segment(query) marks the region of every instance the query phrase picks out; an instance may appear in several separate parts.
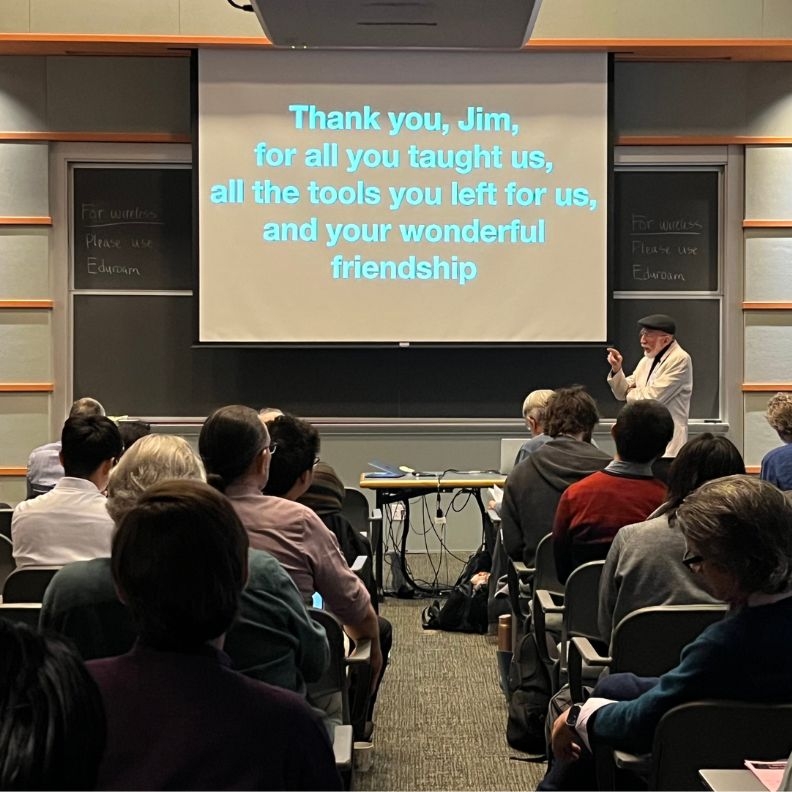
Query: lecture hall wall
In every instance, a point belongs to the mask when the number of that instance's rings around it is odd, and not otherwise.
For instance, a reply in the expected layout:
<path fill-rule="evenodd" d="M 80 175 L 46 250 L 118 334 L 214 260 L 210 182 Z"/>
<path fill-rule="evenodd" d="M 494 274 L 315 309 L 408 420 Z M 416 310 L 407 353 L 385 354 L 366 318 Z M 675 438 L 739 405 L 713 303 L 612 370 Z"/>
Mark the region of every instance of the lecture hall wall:
<path fill-rule="evenodd" d="M 189 135 L 188 60 L 177 56 L 163 57 L 167 46 L 186 48 L 221 44 L 226 37 L 251 47 L 262 34 L 253 15 L 236 11 L 221 0 L 5 0 L 0 9 L 0 500 L 14 503 L 24 496 L 24 468 L 30 448 L 55 437 L 69 401 L 65 228 L 67 220 L 61 202 L 53 199 L 53 163 L 63 140 L 87 132 L 100 134 L 150 132 L 181 136 Z M 615 66 L 615 130 L 625 155 L 658 150 L 666 157 L 695 157 L 697 143 L 726 166 L 724 249 L 723 403 L 730 436 L 744 450 L 747 464 L 757 466 L 764 452 L 778 442 L 761 417 L 767 400 L 777 385 L 792 382 L 792 279 L 788 275 L 792 248 L 792 62 L 619 62 Z M 791 59 L 792 9 L 788 0 L 565 0 L 544 0 L 534 36 L 538 47 L 571 45 L 574 38 L 590 46 L 622 52 L 654 45 L 661 55 L 670 47 L 698 58 L 720 54 L 719 46 L 757 60 L 778 51 L 780 60 Z M 349 484 L 373 455 L 419 466 L 496 467 L 501 437 L 523 433 L 517 403 L 514 422 L 485 425 L 448 424 L 369 428 L 323 426 L 323 457 L 334 462 Z M 475 519 L 468 520 L 451 544 L 462 549 L 476 545 Z M 666 145 L 680 135 L 687 146 Z"/>

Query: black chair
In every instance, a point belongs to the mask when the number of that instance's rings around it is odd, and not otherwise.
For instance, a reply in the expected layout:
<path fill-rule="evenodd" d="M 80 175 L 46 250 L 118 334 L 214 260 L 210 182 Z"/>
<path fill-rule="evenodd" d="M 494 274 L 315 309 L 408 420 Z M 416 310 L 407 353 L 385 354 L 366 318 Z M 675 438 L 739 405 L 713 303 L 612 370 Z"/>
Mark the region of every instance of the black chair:
<path fill-rule="evenodd" d="M 533 614 L 535 635 L 540 656 L 551 671 L 554 690 L 558 690 L 567 679 L 567 647 L 573 637 L 583 637 L 599 646 L 603 646 L 600 636 L 598 622 L 599 599 L 598 595 L 600 579 L 605 560 L 588 562 L 576 568 L 566 581 L 564 604 L 559 606 L 553 599 L 549 590 L 536 589 L 536 609 Z M 560 647 L 556 648 L 556 639 L 547 628 L 548 614 L 561 614 L 562 621 Z"/>
<path fill-rule="evenodd" d="M 582 670 L 584 666 L 592 668 L 609 668 L 611 673 L 622 672 L 631 672 L 640 676 L 660 676 L 675 667 L 679 662 L 681 651 L 707 627 L 723 618 L 728 609 L 725 605 L 703 604 L 699 605 L 674 605 L 645 607 L 631 613 L 621 620 L 614 630 L 608 655 L 598 653 L 588 638 L 576 637 L 571 639 L 568 662 L 570 690 L 573 701 L 583 701 Z"/>
<path fill-rule="evenodd" d="M 7 537 L 0 535 L 0 592 L 2 590 L 6 580 L 16 567 L 15 561 L 13 557 L 13 547 L 11 541 Z"/>
<path fill-rule="evenodd" d="M 3 587 L 3 603 L 42 603 L 44 593 L 52 578 L 61 567 L 57 566 L 43 566 L 41 567 L 24 567 L 13 571 L 6 580 Z"/>
<path fill-rule="evenodd" d="M 334 738 L 334 751 L 336 755 L 336 764 L 347 788 L 351 787 L 353 764 L 353 739 L 362 739 L 371 691 L 370 640 L 359 640 L 354 643 L 354 650 L 348 655 L 346 651 L 345 636 L 340 622 L 327 611 L 309 608 L 308 611 L 312 619 L 324 627 L 330 650 L 330 664 L 320 679 L 307 684 L 308 691 L 312 699 L 322 699 L 331 694 L 340 693 L 342 708 L 342 726 L 337 726 Z"/>
<path fill-rule="evenodd" d="M 11 532 L 11 523 L 13 511 L 10 507 L 0 508 L 0 535 L 4 536 L 10 540 L 12 539 Z"/>
<path fill-rule="evenodd" d="M 382 527 L 382 512 L 378 509 L 372 509 L 364 493 L 358 489 L 350 487 L 345 487 L 345 495 L 341 512 L 355 529 L 367 537 L 372 547 L 377 549 Z"/>
<path fill-rule="evenodd" d="M 662 717 L 656 729 L 651 754 L 641 757 L 620 751 L 610 752 L 616 767 L 634 774 L 626 783 L 631 790 L 636 788 L 636 776 L 647 781 L 650 790 L 700 790 L 702 786 L 698 773 L 702 768 L 741 768 L 746 758 L 762 760 L 776 760 L 789 754 L 792 747 L 792 704 L 750 703 L 722 700 L 703 700 L 685 703 L 673 708 Z M 615 789 L 618 777 L 608 774 L 608 751 L 598 748 L 598 785 L 600 789 Z"/>
<path fill-rule="evenodd" d="M 533 567 L 526 566 L 523 562 L 510 559 L 507 569 L 509 598 L 511 606 L 513 630 L 513 652 L 530 625 L 532 614 L 536 614 L 539 608 L 537 592 L 541 590 L 548 592 L 553 603 L 559 606 L 563 604 L 565 586 L 558 580 L 553 553 L 552 536 L 548 533 L 540 541 L 536 548 Z M 544 614 L 543 632 L 560 638 L 561 630 L 561 612 L 548 612 Z"/>
<path fill-rule="evenodd" d="M 16 623 L 22 623 L 35 629 L 38 629 L 41 607 L 41 603 L 0 603 L 0 618 Z"/>

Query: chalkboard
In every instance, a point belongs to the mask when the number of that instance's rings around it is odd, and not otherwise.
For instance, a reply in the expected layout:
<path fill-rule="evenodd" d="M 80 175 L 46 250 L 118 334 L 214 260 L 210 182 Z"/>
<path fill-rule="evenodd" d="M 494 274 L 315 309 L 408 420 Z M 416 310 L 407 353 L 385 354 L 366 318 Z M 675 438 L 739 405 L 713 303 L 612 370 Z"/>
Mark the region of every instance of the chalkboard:
<path fill-rule="evenodd" d="M 437 417 L 518 418 L 523 398 L 531 389 L 580 383 L 587 386 L 607 418 L 615 416 L 620 406 L 605 383 L 608 368 L 604 346 L 593 348 L 472 348 L 294 349 L 193 347 L 193 309 L 191 297 L 104 295 L 74 295 L 74 394 L 93 394 L 112 412 L 145 416 L 197 417 L 205 415 L 220 404 L 240 402 L 256 407 L 274 405 L 308 416 L 419 418 Z M 680 341 L 693 357 L 695 385 L 691 417 L 719 418 L 719 300 L 615 300 L 619 344 L 629 371 L 640 358 L 636 320 L 645 314 L 660 311 L 673 313 L 678 321 Z"/>
<path fill-rule="evenodd" d="M 598 402 L 603 417 L 614 417 L 620 408 L 606 383 L 607 366 L 605 345 L 545 347 L 508 346 L 347 348 L 195 347 L 195 298 L 191 295 L 153 294 L 146 289 L 190 289 L 193 265 L 188 255 L 190 229 L 180 212 L 189 212 L 189 171 L 154 168 L 140 176 L 137 168 L 96 168 L 106 173 L 84 180 L 80 169 L 73 199 L 126 207 L 142 206 L 143 197 L 162 211 L 161 246 L 152 255 L 155 266 L 141 256 L 138 293 L 97 293 L 99 289 L 131 289 L 131 283 L 98 286 L 81 292 L 85 272 L 74 278 L 78 290 L 73 296 L 73 396 L 89 394 L 101 400 L 110 413 L 150 417 L 199 418 L 224 403 L 242 403 L 257 407 L 272 404 L 308 417 L 435 418 L 517 418 L 528 390 L 580 383 L 587 387 Z M 721 302 L 717 295 L 691 299 L 664 293 L 655 282 L 656 295 L 609 300 L 611 341 L 622 350 L 629 371 L 639 359 L 637 318 L 653 312 L 671 313 L 677 320 L 679 341 L 693 357 L 694 383 L 691 418 L 719 419 Z M 157 170 L 162 170 L 166 198 L 154 204 L 153 185 L 139 186 Z M 639 178 L 650 195 L 653 177 L 664 190 L 666 172 L 619 175 Z M 87 230 L 77 203 L 74 207 L 74 236 Z M 557 300 L 560 312 L 564 307 L 564 284 L 559 286 Z M 74 265 L 77 270 L 85 263 L 78 259 Z M 131 251 L 119 252 L 117 262 Z M 171 203 L 179 212 L 170 215 Z"/>
<path fill-rule="evenodd" d="M 182 290 L 192 288 L 191 171 L 185 167 L 104 166 L 96 167 L 79 166 L 73 169 L 73 268 L 75 289 Z"/>
<path fill-rule="evenodd" d="M 617 253 L 615 288 L 620 291 L 716 291 L 718 287 L 718 218 L 719 172 L 705 171 L 617 171 L 615 181 L 614 210 Z"/>

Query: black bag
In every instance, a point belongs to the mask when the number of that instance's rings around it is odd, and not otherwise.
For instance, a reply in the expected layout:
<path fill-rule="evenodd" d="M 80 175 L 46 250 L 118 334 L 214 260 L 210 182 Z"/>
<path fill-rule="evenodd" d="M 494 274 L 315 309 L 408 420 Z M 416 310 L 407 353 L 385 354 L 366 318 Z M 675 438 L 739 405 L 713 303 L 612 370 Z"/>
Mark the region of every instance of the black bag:
<path fill-rule="evenodd" d="M 512 660 L 510 671 L 510 685 L 512 692 L 509 702 L 506 737 L 508 743 L 512 748 L 539 756 L 545 756 L 547 748 L 545 733 L 545 723 L 551 696 L 551 680 L 548 670 L 540 658 L 534 635 L 531 631 L 523 636 Z"/>
<path fill-rule="evenodd" d="M 492 561 L 489 552 L 483 547 L 470 557 L 456 584 L 443 605 L 436 599 L 422 614 L 422 625 L 424 629 L 432 629 L 483 634 L 487 632 L 488 624 L 487 602 L 488 598 L 488 585 L 481 585 L 475 588 L 469 578 L 481 571 L 489 571 Z"/>

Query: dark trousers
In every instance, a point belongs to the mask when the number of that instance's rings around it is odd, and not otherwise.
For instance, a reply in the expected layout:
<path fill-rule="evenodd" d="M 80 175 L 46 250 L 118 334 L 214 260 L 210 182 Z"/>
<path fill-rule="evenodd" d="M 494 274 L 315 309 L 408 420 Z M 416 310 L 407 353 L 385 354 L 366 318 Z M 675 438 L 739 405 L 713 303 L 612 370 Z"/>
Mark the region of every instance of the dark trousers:
<path fill-rule="evenodd" d="M 597 790 L 596 768 L 593 755 L 581 745 L 581 755 L 579 760 L 574 762 L 560 762 L 549 756 L 547 773 L 538 786 L 537 790 Z M 641 677 L 627 673 L 619 673 L 604 677 L 599 681 L 592 692 L 592 696 L 612 699 L 616 701 L 625 701 L 635 699 L 658 684 L 658 677 Z M 589 721 L 589 739 L 592 737 L 591 726 L 596 714 Z"/>

